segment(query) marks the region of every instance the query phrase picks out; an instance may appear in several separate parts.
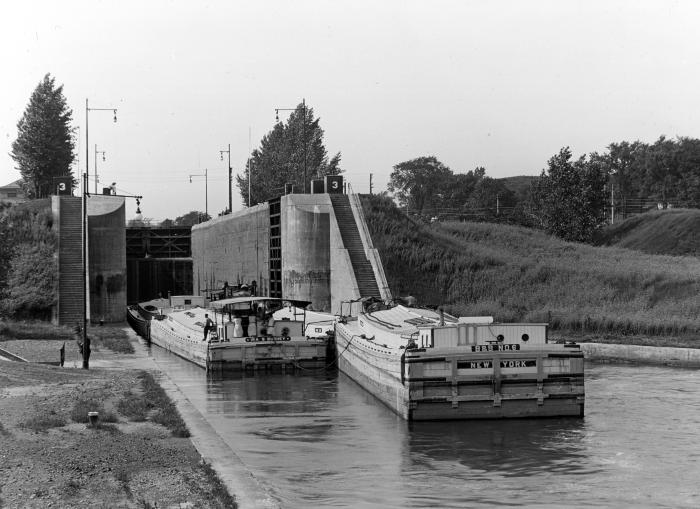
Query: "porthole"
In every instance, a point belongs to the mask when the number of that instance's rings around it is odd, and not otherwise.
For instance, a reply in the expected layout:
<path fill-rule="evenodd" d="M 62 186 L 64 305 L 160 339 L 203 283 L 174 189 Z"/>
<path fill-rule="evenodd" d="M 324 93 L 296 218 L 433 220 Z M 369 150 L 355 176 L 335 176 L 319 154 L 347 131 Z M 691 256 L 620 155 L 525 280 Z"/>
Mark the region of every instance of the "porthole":
<path fill-rule="evenodd" d="M 501 334 L 500 333 L 497 337 L 497 339 L 499 342 L 503 342 L 504 340 L 504 336 Z"/>
<path fill-rule="evenodd" d="M 527 342 L 529 339 L 529 335 L 527 334 L 523 334 L 521 337 L 521 338 L 523 342 Z"/>

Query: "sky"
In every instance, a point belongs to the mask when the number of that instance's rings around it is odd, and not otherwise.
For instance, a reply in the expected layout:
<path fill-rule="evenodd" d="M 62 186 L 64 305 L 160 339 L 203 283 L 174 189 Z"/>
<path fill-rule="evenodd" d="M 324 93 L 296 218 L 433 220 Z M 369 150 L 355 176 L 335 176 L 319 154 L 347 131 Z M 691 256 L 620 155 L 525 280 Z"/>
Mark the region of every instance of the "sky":
<path fill-rule="evenodd" d="M 458 174 L 482 165 L 491 178 L 540 174 L 548 159 L 566 145 L 576 156 L 605 149 L 611 142 L 640 140 L 653 143 L 660 135 L 700 137 L 700 1 L 466 1 L 415 0 L 175 1 L 26 1 L 0 4 L 0 140 L 0 186 L 20 178 L 10 154 L 19 121 L 33 91 L 48 72 L 62 85 L 77 129 L 75 176 L 82 174 L 89 157 L 90 191 L 94 191 L 95 149 L 106 152 L 96 160 L 100 188 L 116 181 L 119 195 L 142 195 L 142 216 L 158 221 L 206 208 L 214 217 L 228 206 L 227 153 L 222 162 L 219 150 L 229 150 L 234 174 L 242 172 L 249 153 L 275 124 L 275 108 L 293 108 L 304 99 L 321 121 L 329 156 L 341 151 L 341 167 L 354 192 L 368 193 L 371 173 L 375 192 L 385 191 L 394 164 L 432 154 Z M 109 111 L 90 111 L 87 153 L 85 135 L 86 99 L 90 108 L 118 108 L 116 124 Z M 233 211 L 243 208 L 234 180 Z M 135 200 L 127 199 L 127 220 L 135 214 Z"/>

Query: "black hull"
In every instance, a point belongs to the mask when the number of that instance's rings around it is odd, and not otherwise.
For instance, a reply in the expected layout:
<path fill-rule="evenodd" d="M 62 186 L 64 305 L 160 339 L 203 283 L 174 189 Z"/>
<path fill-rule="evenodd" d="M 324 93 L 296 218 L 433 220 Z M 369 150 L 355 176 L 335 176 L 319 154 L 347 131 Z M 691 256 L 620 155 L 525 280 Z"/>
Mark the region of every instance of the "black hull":
<path fill-rule="evenodd" d="M 135 306 L 131 306 L 127 308 L 127 321 L 133 330 L 140 336 L 150 342 L 150 316 L 148 319 L 143 317 Z"/>

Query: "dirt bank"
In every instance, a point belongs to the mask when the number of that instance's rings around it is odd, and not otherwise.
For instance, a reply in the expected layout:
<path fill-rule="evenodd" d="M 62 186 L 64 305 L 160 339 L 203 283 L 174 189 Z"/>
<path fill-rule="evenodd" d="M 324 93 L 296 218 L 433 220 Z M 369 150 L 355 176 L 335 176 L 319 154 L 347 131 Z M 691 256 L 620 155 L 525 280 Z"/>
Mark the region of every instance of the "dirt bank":
<path fill-rule="evenodd" d="M 179 438 L 163 425 L 153 422 L 160 409 L 144 405 L 145 421 L 135 415 L 123 401 L 143 401 L 143 374 L 136 371 L 64 368 L 28 363 L 1 361 L 0 368 L 0 507 L 235 507 L 235 503 L 209 467 L 204 463 L 188 438 Z M 84 408 L 75 408 L 78 401 L 97 401 L 103 419 L 115 421 L 94 426 L 87 425 Z M 26 356 L 31 357 L 31 342 L 20 344 Z M 37 343 L 39 357 L 45 345 Z"/>

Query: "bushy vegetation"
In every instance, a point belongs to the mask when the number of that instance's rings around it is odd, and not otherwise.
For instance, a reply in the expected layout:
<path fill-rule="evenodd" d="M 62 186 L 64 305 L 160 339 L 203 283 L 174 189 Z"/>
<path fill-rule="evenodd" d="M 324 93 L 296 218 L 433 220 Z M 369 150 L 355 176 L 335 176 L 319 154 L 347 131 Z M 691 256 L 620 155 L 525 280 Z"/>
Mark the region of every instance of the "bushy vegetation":
<path fill-rule="evenodd" d="M 32 416 L 18 425 L 22 428 L 27 429 L 37 432 L 45 432 L 51 428 L 62 427 L 66 425 L 65 419 L 54 411 L 45 410 Z"/>
<path fill-rule="evenodd" d="M 123 328 L 105 326 L 103 327 L 93 327 L 88 330 L 88 334 L 93 342 L 93 345 L 101 346 L 118 353 L 134 353 L 134 349 L 127 332 Z"/>
<path fill-rule="evenodd" d="M 97 412 L 99 421 L 102 423 L 106 422 L 111 423 L 118 422 L 117 416 L 111 411 L 105 410 L 104 404 L 100 401 L 94 398 L 88 397 L 82 397 L 75 401 L 70 413 L 71 420 L 77 423 L 82 423 L 86 424 L 89 422 L 88 413 L 91 412 Z"/>
<path fill-rule="evenodd" d="M 150 420 L 166 427 L 175 437 L 189 437 L 190 434 L 175 405 L 149 372 L 141 372 L 139 376 L 142 386 L 143 394 L 126 393 L 117 406 L 117 410 L 131 420 L 139 422 L 146 420 L 150 415 Z"/>
<path fill-rule="evenodd" d="M 55 255 L 57 248 L 57 235 L 52 229 L 53 220 L 49 200 L 37 200 L 24 204 L 0 208 L 0 315 L 15 318 L 35 318 L 48 319 L 57 297 L 57 259 Z"/>
<path fill-rule="evenodd" d="M 379 250 L 393 295 L 413 295 L 422 304 L 444 305 L 449 312 L 466 316 L 489 315 L 500 321 L 549 322 L 554 329 L 625 334 L 673 335 L 700 332 L 697 315 L 700 303 L 700 260 L 690 257 L 655 256 L 617 248 L 602 248 L 563 241 L 539 231 L 513 226 L 484 223 L 435 223 L 427 226 L 407 218 L 387 197 L 364 196 L 365 214 L 375 247 Z"/>

